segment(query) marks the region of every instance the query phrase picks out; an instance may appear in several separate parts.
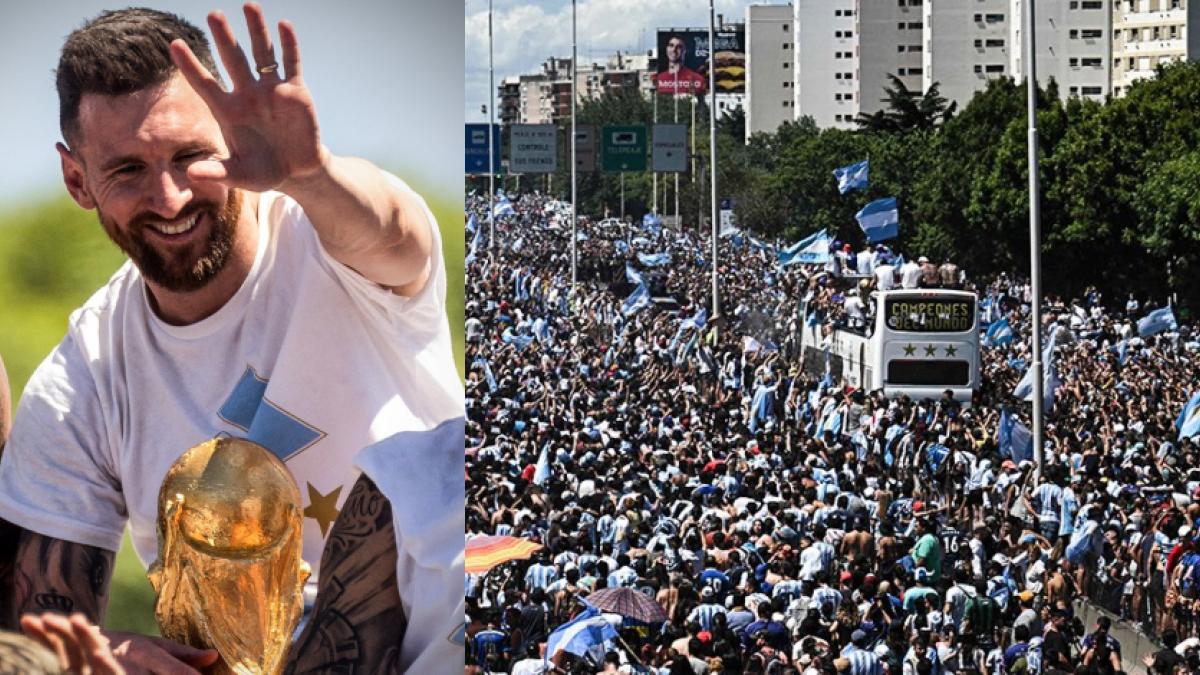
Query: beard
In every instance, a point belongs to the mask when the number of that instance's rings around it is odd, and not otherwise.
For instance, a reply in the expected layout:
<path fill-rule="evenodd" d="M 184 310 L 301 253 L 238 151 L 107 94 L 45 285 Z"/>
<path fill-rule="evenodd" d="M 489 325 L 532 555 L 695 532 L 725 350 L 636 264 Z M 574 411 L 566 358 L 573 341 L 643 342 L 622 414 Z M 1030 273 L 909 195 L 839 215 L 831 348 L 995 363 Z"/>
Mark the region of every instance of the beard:
<path fill-rule="evenodd" d="M 198 290 L 208 284 L 225 267 L 232 249 L 233 238 L 243 199 L 242 191 L 232 188 L 223 206 L 209 200 L 195 200 L 182 209 L 176 219 L 186 218 L 198 212 L 202 220 L 206 215 L 213 224 L 207 237 L 197 245 L 184 248 L 165 250 L 157 248 L 146 239 L 146 230 L 150 228 L 148 223 L 164 219 L 151 213 L 144 213 L 132 218 L 128 227 L 122 228 L 97 208 L 99 219 L 110 239 L 129 257 L 145 279 L 171 292 L 186 292 Z"/>

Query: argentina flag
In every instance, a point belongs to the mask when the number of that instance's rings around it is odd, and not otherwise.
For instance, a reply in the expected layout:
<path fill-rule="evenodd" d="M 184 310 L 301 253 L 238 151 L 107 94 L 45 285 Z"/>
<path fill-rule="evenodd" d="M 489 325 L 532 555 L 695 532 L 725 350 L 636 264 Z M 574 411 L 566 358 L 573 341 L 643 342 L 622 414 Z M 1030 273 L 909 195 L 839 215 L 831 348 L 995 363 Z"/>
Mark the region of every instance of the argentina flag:
<path fill-rule="evenodd" d="M 1177 330 L 1178 327 L 1176 319 L 1170 306 L 1168 306 L 1151 312 L 1137 322 L 1138 334 L 1142 337 L 1148 337 L 1163 332 Z"/>
<path fill-rule="evenodd" d="M 990 325 L 985 335 L 984 344 L 987 346 L 1003 346 L 1011 343 L 1015 337 L 1012 328 L 1007 319 L 1001 319 Z"/>
<path fill-rule="evenodd" d="M 868 185 L 869 169 L 869 159 L 846 166 L 838 168 L 833 171 L 833 174 L 837 180 L 839 193 L 844 194 L 853 189 L 866 189 Z"/>
<path fill-rule="evenodd" d="M 1200 435 L 1200 391 L 1197 391 L 1189 400 L 1181 412 L 1176 421 L 1176 425 L 1179 431 L 1178 440 L 1189 438 Z"/>
<path fill-rule="evenodd" d="M 856 219 L 868 240 L 873 243 L 897 237 L 899 220 L 897 200 L 893 197 L 888 197 L 871 202 L 862 208 L 856 215 Z"/>

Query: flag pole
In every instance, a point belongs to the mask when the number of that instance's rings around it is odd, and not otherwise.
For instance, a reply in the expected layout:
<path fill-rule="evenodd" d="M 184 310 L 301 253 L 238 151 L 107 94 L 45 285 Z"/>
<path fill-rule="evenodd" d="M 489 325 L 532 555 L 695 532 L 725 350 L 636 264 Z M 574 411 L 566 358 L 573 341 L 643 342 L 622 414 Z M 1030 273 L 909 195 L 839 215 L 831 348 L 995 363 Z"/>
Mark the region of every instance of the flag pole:
<path fill-rule="evenodd" d="M 576 29 L 576 0 L 572 0 L 572 42 L 571 81 L 571 154 L 572 158 L 571 169 L 571 289 L 574 292 L 577 281 L 577 201 L 576 116 L 577 56 Z"/>
<path fill-rule="evenodd" d="M 493 0 L 489 0 L 488 26 L 489 46 L 489 76 L 488 113 L 489 117 L 488 130 L 488 165 L 489 185 L 488 196 L 489 210 L 488 214 L 489 222 L 489 238 L 488 247 L 493 256 L 495 251 L 495 223 L 494 200 L 495 196 L 494 153 L 494 106 L 495 98 L 494 75 L 493 22 Z"/>
<path fill-rule="evenodd" d="M 1028 139 L 1030 246 L 1032 313 L 1033 435 L 1035 471 L 1034 476 L 1034 486 L 1040 485 L 1043 472 L 1044 429 L 1043 408 L 1045 397 L 1044 387 L 1041 336 L 1042 298 L 1040 244 L 1041 240 L 1038 162 L 1038 141 L 1036 117 L 1037 92 L 1034 0 L 1026 0 L 1026 24 Z"/>
<path fill-rule="evenodd" d="M 720 317 L 718 278 L 718 209 L 716 132 L 715 124 L 716 114 L 715 61 L 715 15 L 714 0 L 709 0 L 710 15 L 709 20 L 709 68 L 710 112 L 710 151 L 711 191 L 710 217 L 711 221 L 712 307 L 714 321 Z M 719 330 L 715 322 L 713 330 Z"/>

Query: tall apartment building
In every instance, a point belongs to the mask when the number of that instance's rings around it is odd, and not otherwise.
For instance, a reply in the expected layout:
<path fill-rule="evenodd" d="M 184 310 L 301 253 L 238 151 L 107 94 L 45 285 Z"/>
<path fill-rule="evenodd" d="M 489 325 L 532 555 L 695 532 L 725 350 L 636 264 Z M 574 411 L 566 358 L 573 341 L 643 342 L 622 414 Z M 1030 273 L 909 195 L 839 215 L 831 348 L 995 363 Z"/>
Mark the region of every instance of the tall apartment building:
<path fill-rule="evenodd" d="M 892 0 L 886 1 L 860 0 L 856 3 L 857 31 L 859 36 L 857 112 L 870 115 L 885 107 L 885 89 L 893 86 L 889 75 L 897 76 L 910 91 L 923 92 L 924 54 L 924 33 L 923 0 Z"/>
<path fill-rule="evenodd" d="M 774 132 L 782 123 L 793 119 L 793 96 L 794 74 L 792 66 L 794 55 L 793 23 L 794 19 L 793 5 L 749 5 L 746 10 L 747 73 L 746 77 L 747 103 L 745 108 L 746 118 L 746 139 L 756 132 Z"/>
<path fill-rule="evenodd" d="M 1039 84 L 1045 88 L 1052 78 L 1058 85 L 1060 96 L 1064 99 L 1075 97 L 1103 100 L 1111 91 L 1111 75 L 1110 64 L 1112 44 L 1110 25 L 1110 0 L 1071 0 L 1051 3 L 1037 2 L 1035 6 L 1037 59 L 1036 66 Z M 1027 4 L 1025 0 L 1013 0 L 1011 28 L 1011 71 L 1014 77 L 1023 79 L 1026 71 L 1024 64 L 1024 14 Z"/>
<path fill-rule="evenodd" d="M 963 106 L 979 90 L 985 88 L 988 79 L 1012 74 L 1010 54 L 1007 48 L 1010 41 L 1013 11 L 1013 0 L 925 0 L 924 6 L 922 91 L 927 91 L 936 81 L 942 96 Z"/>
<path fill-rule="evenodd" d="M 853 121 L 858 112 L 858 42 L 856 14 L 857 0 L 795 0 L 795 77 L 793 115 L 797 119 L 802 116 L 811 116 L 819 127 L 854 128 Z"/>
<path fill-rule="evenodd" d="M 1124 95 L 1135 81 L 1152 76 L 1158 65 L 1183 60 L 1194 60 L 1200 56 L 1200 32 L 1188 30 L 1200 19 L 1200 0 L 1112 0 L 1112 45 L 1111 79 L 1113 94 Z"/>
<path fill-rule="evenodd" d="M 508 77 L 498 86 L 500 121 L 506 127 L 514 123 L 556 123 L 569 118 L 571 102 L 571 59 L 552 57 L 544 62 L 539 73 Z M 602 64 L 581 64 L 576 72 L 576 96 L 578 102 L 600 98 L 604 93 L 619 90 L 635 90 L 647 94 L 650 90 L 653 61 L 650 55 L 617 53 Z"/>

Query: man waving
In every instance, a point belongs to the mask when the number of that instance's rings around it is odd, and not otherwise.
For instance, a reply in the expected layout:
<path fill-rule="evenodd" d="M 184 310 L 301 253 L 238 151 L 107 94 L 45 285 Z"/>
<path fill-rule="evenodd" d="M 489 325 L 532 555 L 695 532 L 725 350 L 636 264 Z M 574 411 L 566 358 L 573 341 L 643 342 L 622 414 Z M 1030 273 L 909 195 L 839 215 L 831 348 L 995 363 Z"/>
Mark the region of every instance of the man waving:
<path fill-rule="evenodd" d="M 97 623 L 103 617 L 113 557 L 127 522 L 143 563 L 154 558 L 157 493 L 166 470 L 185 449 L 220 434 L 249 438 L 283 459 L 298 483 L 304 503 L 304 557 L 313 568 L 308 596 L 331 580 L 338 599 L 394 613 L 409 631 L 354 627 L 315 625 L 365 660 L 382 659 L 416 670 L 462 651 L 454 643 L 456 615 L 461 623 L 462 508 L 461 451 L 463 402 L 444 312 L 445 278 L 436 225 L 423 200 L 399 180 L 365 161 L 337 156 L 322 144 L 313 98 L 303 79 L 297 33 L 288 21 L 278 24 L 279 57 L 260 7 L 248 3 L 244 11 L 251 39 L 250 54 L 242 50 L 222 13 L 210 13 L 209 26 L 231 84 L 223 86 L 203 33 L 175 15 L 140 8 L 103 13 L 67 37 L 56 74 L 63 142 L 57 145 L 66 189 L 81 207 L 96 210 L 105 232 L 131 259 L 71 319 L 67 335 L 36 372 L 24 392 L 0 469 L 0 517 L 21 528 L 12 579 L 0 579 L 0 598 L 12 598 L 0 622 L 11 627 L 24 612 L 78 612 Z M 326 536 L 343 508 L 382 523 L 379 510 L 362 511 L 379 489 L 390 502 L 397 558 L 394 576 L 363 589 L 346 579 L 325 580 L 320 569 Z M 216 656 L 165 643 L 118 635 L 118 657 L 152 670 L 177 671 L 179 658 L 199 668 Z M 396 489 L 401 467 L 420 467 L 421 490 Z M 364 550 L 341 541 L 333 550 L 342 557 Z"/>

